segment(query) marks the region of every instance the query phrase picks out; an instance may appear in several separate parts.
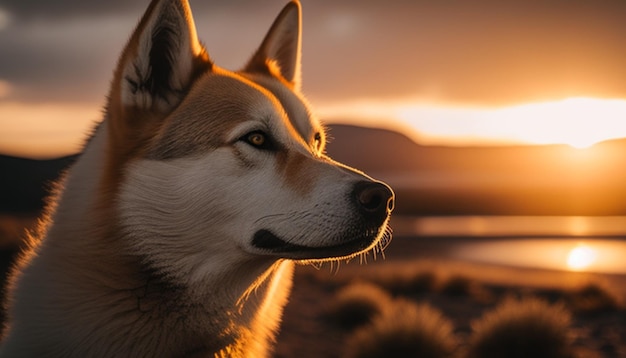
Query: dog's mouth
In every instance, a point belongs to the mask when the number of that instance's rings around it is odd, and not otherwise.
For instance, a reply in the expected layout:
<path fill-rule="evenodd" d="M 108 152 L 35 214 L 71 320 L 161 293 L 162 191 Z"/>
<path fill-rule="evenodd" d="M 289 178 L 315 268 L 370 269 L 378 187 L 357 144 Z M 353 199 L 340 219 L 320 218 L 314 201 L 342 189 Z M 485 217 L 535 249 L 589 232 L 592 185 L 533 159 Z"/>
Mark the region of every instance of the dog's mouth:
<path fill-rule="evenodd" d="M 354 238 L 336 245 L 314 247 L 296 244 L 285 241 L 270 231 L 265 229 L 261 229 L 255 233 L 252 241 L 252 245 L 266 253 L 272 255 L 281 256 L 285 258 L 301 260 L 313 260 L 330 259 L 346 257 L 366 251 L 375 245 L 380 237 L 384 226 L 366 230 Z"/>

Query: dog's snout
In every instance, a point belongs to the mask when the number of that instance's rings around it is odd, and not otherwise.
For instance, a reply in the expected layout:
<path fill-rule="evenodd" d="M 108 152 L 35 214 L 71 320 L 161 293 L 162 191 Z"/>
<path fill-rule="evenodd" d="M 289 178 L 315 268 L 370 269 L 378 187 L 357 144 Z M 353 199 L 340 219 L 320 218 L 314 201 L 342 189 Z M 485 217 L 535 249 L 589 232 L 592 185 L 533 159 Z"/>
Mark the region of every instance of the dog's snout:
<path fill-rule="evenodd" d="M 382 220 L 393 210 L 394 204 L 394 192 L 386 185 L 379 182 L 362 181 L 356 184 L 354 188 L 353 195 L 360 210 L 368 219 L 375 220 Z"/>

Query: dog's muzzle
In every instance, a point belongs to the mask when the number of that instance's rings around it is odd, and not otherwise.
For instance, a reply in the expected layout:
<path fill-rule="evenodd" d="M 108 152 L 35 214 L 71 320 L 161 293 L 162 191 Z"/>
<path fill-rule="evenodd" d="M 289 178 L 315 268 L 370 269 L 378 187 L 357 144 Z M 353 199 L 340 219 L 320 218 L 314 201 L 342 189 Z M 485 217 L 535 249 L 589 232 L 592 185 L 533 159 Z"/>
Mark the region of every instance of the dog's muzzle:
<path fill-rule="evenodd" d="M 356 183 L 348 194 L 350 202 L 354 209 L 354 221 L 349 224 L 349 230 L 345 227 L 338 228 L 337 232 L 344 228 L 344 235 L 338 238 L 335 244 L 324 246 L 307 246 L 288 241 L 278 236 L 270 230 L 266 229 L 258 230 L 254 235 L 252 241 L 253 246 L 269 254 L 282 255 L 289 258 L 300 259 L 318 259 L 344 257 L 368 250 L 377 243 L 385 229 L 384 225 L 394 207 L 394 194 L 390 187 L 383 183 L 372 181 L 361 181 Z"/>

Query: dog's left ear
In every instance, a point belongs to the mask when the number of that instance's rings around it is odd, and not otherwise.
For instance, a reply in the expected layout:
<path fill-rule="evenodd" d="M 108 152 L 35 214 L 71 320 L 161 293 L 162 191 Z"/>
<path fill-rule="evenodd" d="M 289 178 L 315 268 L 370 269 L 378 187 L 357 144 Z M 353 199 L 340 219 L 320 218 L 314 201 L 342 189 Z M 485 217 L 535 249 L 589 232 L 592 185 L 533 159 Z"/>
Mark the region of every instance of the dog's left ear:
<path fill-rule="evenodd" d="M 245 72 L 260 73 L 268 74 L 284 80 L 289 86 L 296 90 L 300 89 L 301 80 L 300 75 L 301 39 L 301 6 L 298 0 L 294 0 L 285 6 L 276 19 L 268 32 L 261 45 L 244 69 Z"/>

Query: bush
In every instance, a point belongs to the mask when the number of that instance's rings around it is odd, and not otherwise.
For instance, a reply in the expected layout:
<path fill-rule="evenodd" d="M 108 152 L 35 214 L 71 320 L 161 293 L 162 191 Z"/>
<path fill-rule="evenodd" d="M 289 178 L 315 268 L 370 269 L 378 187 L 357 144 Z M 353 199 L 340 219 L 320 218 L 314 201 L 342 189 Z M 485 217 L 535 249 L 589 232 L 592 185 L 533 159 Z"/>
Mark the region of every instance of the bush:
<path fill-rule="evenodd" d="M 425 304 L 418 305 L 402 300 L 398 300 L 381 315 L 374 319 L 372 324 L 363 327 L 355 332 L 349 339 L 346 345 L 345 357 L 354 358 L 399 357 L 410 357 L 431 358 L 450 357 L 454 355 L 457 343 L 452 331 L 452 325 L 440 312 Z"/>
<path fill-rule="evenodd" d="M 594 283 L 591 283 L 571 293 L 570 294 L 567 301 L 573 311 L 579 314 L 592 314 L 606 312 L 611 312 L 620 310 L 621 306 L 617 295 L 606 287 L 602 285 Z"/>
<path fill-rule="evenodd" d="M 573 357 L 570 347 L 571 339 L 569 331 L 571 316 L 562 304 L 554 305 L 549 305 L 544 301 L 534 298 L 528 298 L 520 301 L 509 299 L 492 311 L 487 313 L 479 320 L 472 324 L 474 332 L 471 342 L 468 356 L 473 358 L 508 357 L 556 358 L 565 357 Z"/>
<path fill-rule="evenodd" d="M 337 294 L 335 298 L 326 310 L 326 315 L 329 320 L 339 326 L 346 329 L 352 329 L 371 322 L 377 316 L 391 303 L 391 299 L 387 292 L 375 285 L 368 283 L 361 282 L 352 284 L 340 290 Z"/>

